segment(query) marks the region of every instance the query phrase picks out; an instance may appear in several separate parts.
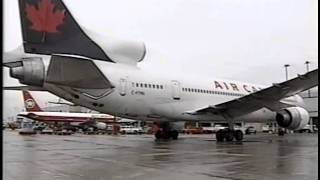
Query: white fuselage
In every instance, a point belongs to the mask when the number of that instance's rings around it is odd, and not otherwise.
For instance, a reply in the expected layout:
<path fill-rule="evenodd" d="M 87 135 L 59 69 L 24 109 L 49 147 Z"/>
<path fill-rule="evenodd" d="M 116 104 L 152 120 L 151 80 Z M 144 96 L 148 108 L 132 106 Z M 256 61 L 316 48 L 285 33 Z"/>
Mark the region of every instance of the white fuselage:
<path fill-rule="evenodd" d="M 199 79 L 195 80 L 189 77 L 179 78 L 171 77 L 168 75 L 158 75 L 140 69 L 135 66 L 101 61 L 94 61 L 97 66 L 104 75 L 112 84 L 115 87 L 111 89 L 99 89 L 93 90 L 75 89 L 65 86 L 58 86 L 47 83 L 44 84 L 45 89 L 76 104 L 90 108 L 100 112 L 122 117 L 139 120 L 164 121 L 190 121 L 194 120 L 201 121 L 226 121 L 223 117 L 219 115 L 210 114 L 198 115 L 192 115 L 186 112 L 199 109 L 229 101 L 249 94 L 255 91 L 265 88 L 264 86 L 238 82 L 215 79 L 205 80 L 207 79 Z M 276 113 L 264 108 L 254 112 L 234 119 L 237 121 L 260 122 L 270 120 L 275 120 Z M 285 99 L 290 103 L 300 106 L 303 102 L 299 96 L 294 96 Z"/>

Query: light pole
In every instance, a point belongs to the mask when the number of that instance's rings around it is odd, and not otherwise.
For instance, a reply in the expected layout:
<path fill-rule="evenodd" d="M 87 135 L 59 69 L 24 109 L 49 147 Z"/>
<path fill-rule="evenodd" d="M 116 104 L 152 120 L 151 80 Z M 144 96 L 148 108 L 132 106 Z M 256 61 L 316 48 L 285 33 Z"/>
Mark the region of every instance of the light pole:
<path fill-rule="evenodd" d="M 290 67 L 290 65 L 289 64 L 285 64 L 284 67 L 285 67 L 286 79 L 287 81 L 288 79 L 288 67 Z"/>
<path fill-rule="evenodd" d="M 311 131 L 314 132 L 313 125 L 313 120 L 311 117 L 309 120 L 309 123 L 311 127 Z M 309 65 L 311 62 L 310 61 L 306 61 L 305 63 L 306 65 L 306 69 L 308 73 L 309 71 Z M 309 88 L 308 93 L 308 97 L 311 98 L 311 92 Z"/>
<path fill-rule="evenodd" d="M 287 133 L 288 132 L 287 129 L 286 129 L 279 127 L 278 131 L 278 135 L 283 136 L 283 133 Z M 284 67 L 285 69 L 286 81 L 288 80 L 288 67 L 290 67 L 290 65 L 289 64 L 285 64 Z"/>
<path fill-rule="evenodd" d="M 310 61 L 306 61 L 305 63 L 306 65 L 306 69 L 308 73 L 309 71 L 309 65 L 311 62 Z M 309 99 L 311 96 L 311 92 L 312 91 L 308 90 L 308 95 Z"/>

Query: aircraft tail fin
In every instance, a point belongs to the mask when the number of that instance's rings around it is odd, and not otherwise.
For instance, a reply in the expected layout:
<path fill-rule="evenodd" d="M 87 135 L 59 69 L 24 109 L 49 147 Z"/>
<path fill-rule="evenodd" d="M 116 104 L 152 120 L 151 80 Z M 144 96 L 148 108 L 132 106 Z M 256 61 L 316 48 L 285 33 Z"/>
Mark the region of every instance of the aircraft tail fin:
<path fill-rule="evenodd" d="M 25 107 L 27 112 L 42 112 L 42 110 L 37 103 L 30 93 L 27 91 L 23 91 L 23 95 Z"/>
<path fill-rule="evenodd" d="M 101 47 L 92 40 L 79 25 L 65 5 L 61 0 L 19 0 L 19 7 L 23 40 L 24 50 L 26 53 L 51 55 L 54 54 L 67 54 L 83 56 L 91 58 L 113 62 L 106 54 Z"/>

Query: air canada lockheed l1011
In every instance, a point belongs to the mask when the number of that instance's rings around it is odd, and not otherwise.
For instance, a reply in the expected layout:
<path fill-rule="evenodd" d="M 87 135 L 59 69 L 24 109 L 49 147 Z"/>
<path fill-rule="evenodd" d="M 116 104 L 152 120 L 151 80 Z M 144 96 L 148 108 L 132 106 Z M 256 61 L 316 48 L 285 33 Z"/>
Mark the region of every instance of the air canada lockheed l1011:
<path fill-rule="evenodd" d="M 156 139 L 168 138 L 177 139 L 178 135 L 179 122 L 188 121 L 201 121 L 224 122 L 229 123 L 229 128 L 221 130 L 216 133 L 216 141 L 230 141 L 234 140 L 241 141 L 244 134 L 239 130 L 235 130 L 233 126 L 235 122 L 256 122 L 277 121 L 279 126 L 292 130 L 303 128 L 309 122 L 309 115 L 304 106 L 303 99 L 297 94 L 318 85 L 318 69 L 284 82 L 267 86 L 257 85 L 229 80 L 222 80 L 214 78 L 208 79 L 191 80 L 190 75 L 186 75 L 182 78 L 178 78 L 173 75 L 167 75 L 164 70 L 162 75 L 154 74 L 137 67 L 138 63 L 152 58 L 152 54 L 147 55 L 145 43 L 119 40 L 109 37 L 104 37 L 86 29 L 77 23 L 72 14 L 61 0 L 19 0 L 19 4 L 23 42 L 23 53 L 16 51 L 5 53 L 4 58 L 4 65 L 10 68 L 10 75 L 27 86 L 20 87 L 9 87 L 5 89 L 21 89 L 41 91 L 48 91 L 75 104 L 90 108 L 100 112 L 131 119 L 154 121 L 160 122 L 160 128 L 155 134 Z"/>

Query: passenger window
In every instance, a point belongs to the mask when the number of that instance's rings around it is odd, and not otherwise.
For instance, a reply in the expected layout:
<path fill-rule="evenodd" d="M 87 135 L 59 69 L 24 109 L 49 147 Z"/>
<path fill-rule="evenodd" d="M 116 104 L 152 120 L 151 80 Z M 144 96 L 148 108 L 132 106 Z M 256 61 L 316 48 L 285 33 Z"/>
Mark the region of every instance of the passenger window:
<path fill-rule="evenodd" d="M 155 88 L 155 85 L 153 83 L 152 87 Z"/>
<path fill-rule="evenodd" d="M 151 88 L 151 84 L 148 84 L 148 87 Z"/>
<path fill-rule="evenodd" d="M 159 85 L 156 85 L 156 88 L 159 89 Z"/>
<path fill-rule="evenodd" d="M 143 83 L 140 83 L 140 87 L 143 87 Z"/>
<path fill-rule="evenodd" d="M 163 85 L 160 85 L 160 89 L 163 89 Z"/>
<path fill-rule="evenodd" d="M 146 84 L 144 84 L 144 87 L 147 88 L 149 86 Z"/>

